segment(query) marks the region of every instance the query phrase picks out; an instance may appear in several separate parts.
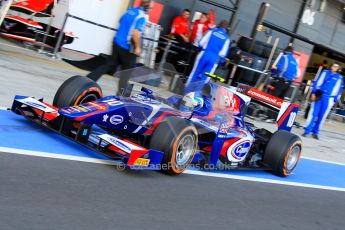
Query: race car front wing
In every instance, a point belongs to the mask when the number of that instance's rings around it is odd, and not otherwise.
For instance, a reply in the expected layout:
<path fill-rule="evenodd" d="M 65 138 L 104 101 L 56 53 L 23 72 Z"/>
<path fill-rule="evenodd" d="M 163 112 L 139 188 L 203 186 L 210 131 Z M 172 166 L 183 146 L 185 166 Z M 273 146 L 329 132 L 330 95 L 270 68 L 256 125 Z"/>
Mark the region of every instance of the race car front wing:
<path fill-rule="evenodd" d="M 38 100 L 32 97 L 16 96 L 11 109 L 15 113 L 21 115 L 32 121 L 66 137 L 82 145 L 106 156 L 115 161 L 116 164 L 123 165 L 131 169 L 138 170 L 144 169 L 151 170 L 160 170 L 162 166 L 163 152 L 145 148 L 129 140 L 108 133 L 100 127 L 93 125 L 75 121 L 62 116 L 59 113 L 59 109 L 44 102 L 43 99 Z"/>

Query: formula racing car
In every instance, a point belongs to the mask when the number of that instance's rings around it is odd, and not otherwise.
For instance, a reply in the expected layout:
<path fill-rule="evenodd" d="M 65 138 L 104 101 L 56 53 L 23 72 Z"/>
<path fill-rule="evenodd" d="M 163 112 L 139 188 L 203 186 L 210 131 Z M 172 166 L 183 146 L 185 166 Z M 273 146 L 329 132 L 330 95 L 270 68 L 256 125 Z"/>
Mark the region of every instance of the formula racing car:
<path fill-rule="evenodd" d="M 122 163 L 131 169 L 143 169 L 160 170 L 168 174 L 175 175 L 180 174 L 191 164 L 207 169 L 263 168 L 279 176 L 285 177 L 291 174 L 297 165 L 301 155 L 302 145 L 300 138 L 290 132 L 298 111 L 298 105 L 285 102 L 279 99 L 252 88 L 241 88 L 242 94 L 236 89 L 212 80 L 206 84 L 201 92 L 193 92 L 186 95 L 177 95 L 168 90 L 171 82 L 165 78 L 164 73 L 143 68 L 120 72 L 121 77 L 130 77 L 130 83 L 127 90 L 120 96 L 104 96 L 101 87 L 95 82 L 83 76 L 75 76 L 64 82 L 55 95 L 53 106 L 40 99 L 23 96 L 16 96 L 13 103 L 12 111 L 28 118 L 79 143 Z M 278 130 L 273 133 L 267 130 L 256 127 L 245 120 L 246 110 L 251 100 L 256 100 L 277 109 L 279 113 L 277 120 Z"/>
<path fill-rule="evenodd" d="M 62 33 L 62 42 L 59 48 L 60 49 L 62 45 L 72 43 L 76 37 L 70 32 L 65 32 L 61 31 L 61 28 L 57 28 L 55 24 L 52 24 L 51 18 L 54 18 L 53 13 L 54 9 L 56 13 L 61 13 L 55 8 L 59 1 L 49 0 L 22 0 L 20 1 L 16 1 L 10 5 L 10 13 L 4 17 L 4 21 L 0 26 L 0 34 L 5 37 L 31 43 L 44 42 L 49 46 L 54 47 L 57 45 L 60 34 Z M 59 11 L 62 7 L 66 7 L 68 4 L 62 2 Z M 45 36 L 46 32 L 48 36 Z"/>

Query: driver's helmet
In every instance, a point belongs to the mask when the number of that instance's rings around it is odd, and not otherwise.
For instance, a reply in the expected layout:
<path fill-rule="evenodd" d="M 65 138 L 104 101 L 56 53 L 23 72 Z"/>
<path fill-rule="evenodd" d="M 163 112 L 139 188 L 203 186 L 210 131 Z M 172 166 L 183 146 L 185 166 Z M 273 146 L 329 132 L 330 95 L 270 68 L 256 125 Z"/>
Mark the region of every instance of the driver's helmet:
<path fill-rule="evenodd" d="M 188 108 L 193 109 L 196 107 L 202 107 L 204 103 L 204 101 L 202 97 L 200 97 L 196 96 L 195 92 L 191 92 L 187 94 L 182 98 L 182 105 L 183 105 Z"/>

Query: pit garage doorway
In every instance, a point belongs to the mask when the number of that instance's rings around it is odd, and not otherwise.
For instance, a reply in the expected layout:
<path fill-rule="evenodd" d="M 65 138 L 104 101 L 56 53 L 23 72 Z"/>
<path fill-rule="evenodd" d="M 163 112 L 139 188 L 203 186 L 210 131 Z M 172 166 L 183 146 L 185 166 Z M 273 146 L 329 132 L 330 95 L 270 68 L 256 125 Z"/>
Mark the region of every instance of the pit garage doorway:
<path fill-rule="evenodd" d="M 325 69 L 329 69 L 333 63 L 338 63 L 341 67 L 341 72 L 340 70 L 341 75 L 345 76 L 345 54 L 337 53 L 336 53 L 331 50 L 324 47 L 319 46 L 315 45 L 311 55 L 310 60 L 307 67 L 306 72 L 304 76 L 304 82 L 312 82 L 320 71 Z M 340 101 L 345 101 L 345 95 L 344 91 L 342 96 L 342 100 Z"/>

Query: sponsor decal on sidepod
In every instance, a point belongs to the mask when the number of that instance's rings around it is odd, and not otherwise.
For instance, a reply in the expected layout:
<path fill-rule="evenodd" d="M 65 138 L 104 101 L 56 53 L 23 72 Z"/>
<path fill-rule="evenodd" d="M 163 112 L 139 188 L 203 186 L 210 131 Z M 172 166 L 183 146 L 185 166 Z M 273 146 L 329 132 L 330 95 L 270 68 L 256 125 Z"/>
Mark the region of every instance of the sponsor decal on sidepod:
<path fill-rule="evenodd" d="M 229 161 L 234 162 L 239 162 L 243 160 L 249 152 L 252 144 L 253 143 L 249 140 L 240 140 L 240 141 L 236 143 L 228 149 L 227 153 L 228 159 Z"/>
<path fill-rule="evenodd" d="M 114 125 L 118 125 L 122 123 L 123 123 L 124 119 L 123 116 L 117 115 L 115 115 L 110 118 L 110 123 Z"/>

